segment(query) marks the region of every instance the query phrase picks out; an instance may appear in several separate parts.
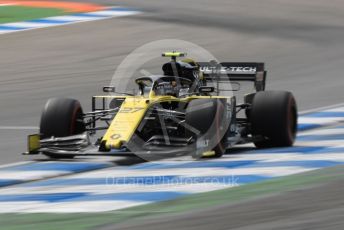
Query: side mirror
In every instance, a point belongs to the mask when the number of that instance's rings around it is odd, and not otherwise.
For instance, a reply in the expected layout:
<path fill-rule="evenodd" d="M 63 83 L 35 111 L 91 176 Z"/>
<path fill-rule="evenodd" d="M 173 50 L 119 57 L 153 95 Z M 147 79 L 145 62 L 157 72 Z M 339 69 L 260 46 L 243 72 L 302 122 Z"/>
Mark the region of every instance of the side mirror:
<path fill-rule="evenodd" d="M 202 86 L 199 88 L 199 92 L 202 93 L 211 93 L 215 91 L 215 88 L 214 87 L 206 86 Z"/>
<path fill-rule="evenodd" d="M 115 87 L 113 86 L 104 86 L 103 88 L 103 92 L 108 93 L 112 93 L 110 92 L 114 93 L 115 91 Z"/>

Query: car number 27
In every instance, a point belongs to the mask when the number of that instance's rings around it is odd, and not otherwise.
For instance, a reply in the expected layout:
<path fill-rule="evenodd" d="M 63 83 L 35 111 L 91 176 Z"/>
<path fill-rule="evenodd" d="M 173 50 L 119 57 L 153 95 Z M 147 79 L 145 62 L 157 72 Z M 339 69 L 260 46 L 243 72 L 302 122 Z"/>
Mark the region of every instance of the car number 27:
<path fill-rule="evenodd" d="M 122 109 L 118 112 L 121 113 L 134 113 L 142 110 L 145 108 L 139 107 L 132 107 L 134 108 L 128 107 L 123 107 L 125 108 L 120 108 Z"/>

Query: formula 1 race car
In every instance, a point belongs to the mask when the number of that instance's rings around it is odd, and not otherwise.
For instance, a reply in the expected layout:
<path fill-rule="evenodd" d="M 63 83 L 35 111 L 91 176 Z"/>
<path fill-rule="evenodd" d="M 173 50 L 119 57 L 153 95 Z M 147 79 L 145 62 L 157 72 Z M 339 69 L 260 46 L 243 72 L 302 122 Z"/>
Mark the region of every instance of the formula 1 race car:
<path fill-rule="evenodd" d="M 136 155 L 140 157 L 155 156 L 176 156 L 188 154 L 196 158 L 205 157 L 220 157 L 234 145 L 252 142 L 258 148 L 281 147 L 292 146 L 296 135 L 297 127 L 297 106 L 292 93 L 283 91 L 265 91 L 266 70 L 263 63 L 231 63 L 227 62 L 219 63 L 215 61 L 205 62 L 196 62 L 191 59 L 177 61 L 177 57 L 183 57 L 187 54 L 176 52 L 167 52 L 162 55 L 172 59 L 162 66 L 163 75 L 156 75 L 140 77 L 135 80 L 138 90 L 137 95 L 122 94 L 115 96 L 116 90 L 114 86 L 107 86 L 102 89 L 109 95 L 92 96 L 92 111 L 84 113 L 79 102 L 73 99 L 65 98 L 53 98 L 48 100 L 43 110 L 40 123 L 40 133 L 28 136 L 28 154 L 36 154 L 41 153 L 53 158 L 70 158 L 80 155 Z M 239 104 L 236 95 L 225 96 L 221 95 L 224 91 L 232 91 L 239 90 L 242 81 L 253 82 L 255 91 L 242 96 L 244 101 Z M 103 135 L 97 136 L 101 131 Z M 104 125 L 100 126 L 101 121 Z"/>

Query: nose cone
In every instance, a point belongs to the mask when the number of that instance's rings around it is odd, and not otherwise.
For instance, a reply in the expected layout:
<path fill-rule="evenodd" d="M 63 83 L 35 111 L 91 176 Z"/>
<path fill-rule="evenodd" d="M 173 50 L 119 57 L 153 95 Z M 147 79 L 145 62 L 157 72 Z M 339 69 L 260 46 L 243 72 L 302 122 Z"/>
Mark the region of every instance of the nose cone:
<path fill-rule="evenodd" d="M 144 116 L 149 106 L 147 103 L 145 98 L 137 97 L 127 97 L 122 104 L 120 109 L 112 121 L 101 142 L 104 149 L 108 151 L 112 149 L 118 149 L 122 147 L 123 143 L 128 143 Z"/>

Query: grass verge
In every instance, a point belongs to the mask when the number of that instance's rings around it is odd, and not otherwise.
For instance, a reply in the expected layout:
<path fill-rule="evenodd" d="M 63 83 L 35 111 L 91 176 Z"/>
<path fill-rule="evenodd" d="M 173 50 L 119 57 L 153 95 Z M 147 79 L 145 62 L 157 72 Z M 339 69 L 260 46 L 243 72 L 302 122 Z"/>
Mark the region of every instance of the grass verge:
<path fill-rule="evenodd" d="M 49 8 L 39 8 L 20 6 L 0 6 L 0 24 L 4 23 L 17 22 L 30 20 L 47 17 L 63 15 L 68 14 L 68 13 L 61 9 Z"/>

